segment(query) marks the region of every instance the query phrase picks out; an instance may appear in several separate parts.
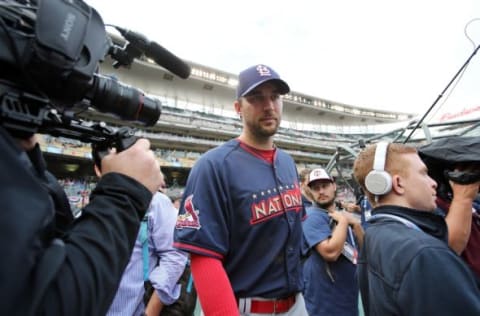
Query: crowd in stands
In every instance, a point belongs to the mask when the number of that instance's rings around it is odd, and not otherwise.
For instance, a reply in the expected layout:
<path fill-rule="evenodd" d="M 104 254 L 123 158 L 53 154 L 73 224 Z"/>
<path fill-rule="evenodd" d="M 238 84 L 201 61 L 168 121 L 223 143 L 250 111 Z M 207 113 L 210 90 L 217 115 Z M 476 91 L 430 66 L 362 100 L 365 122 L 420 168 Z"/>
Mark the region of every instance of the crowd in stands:
<path fill-rule="evenodd" d="M 63 137 L 55 137 L 48 135 L 42 135 L 39 139 L 40 146 L 41 146 L 43 151 L 51 153 L 61 154 L 79 157 L 92 158 L 91 153 L 91 147 L 85 143 L 75 140 Z"/>
<path fill-rule="evenodd" d="M 162 116 L 162 120 L 175 122 L 181 124 L 187 124 L 192 126 L 192 128 L 199 128 L 220 129 L 224 132 L 232 132 L 237 135 L 240 128 L 240 122 L 237 118 L 233 118 L 204 112 L 186 110 L 173 107 L 165 106 Z M 335 146 L 339 143 L 350 143 L 354 140 L 370 136 L 369 134 L 346 134 L 326 132 L 320 132 L 308 130 L 302 130 L 291 128 L 281 127 L 276 137 L 284 141 L 302 142 L 310 145 L 325 146 Z"/>
<path fill-rule="evenodd" d="M 61 137 L 55 137 L 48 135 L 42 135 L 39 138 L 42 150 L 49 153 L 66 155 L 69 156 L 81 157 L 91 159 L 92 157 L 90 145 L 79 141 Z M 169 166 L 176 167 L 191 168 L 201 154 L 197 152 L 183 151 L 160 149 L 156 149 L 155 153 L 161 166 Z"/>
<path fill-rule="evenodd" d="M 233 138 L 237 133 L 240 127 L 240 121 L 235 117 L 224 116 L 204 111 L 198 111 L 190 110 L 169 106 L 167 101 L 163 108 L 162 121 L 172 122 L 174 124 L 187 124 L 194 129 L 207 129 L 217 131 L 224 133 L 231 133 Z M 347 134 L 301 130 L 283 127 L 279 129 L 276 137 L 278 141 L 294 144 L 299 144 L 299 143 L 318 148 L 329 148 L 333 150 L 340 144 L 350 144 L 354 143 L 359 139 L 366 138 L 371 135 L 365 134 Z M 91 150 L 90 145 L 74 140 L 62 137 L 54 137 L 46 135 L 41 138 L 41 145 L 43 150 L 50 153 L 67 155 L 85 158 L 91 158 Z M 136 135 L 153 139 L 165 139 L 182 143 L 187 144 L 193 143 L 206 145 L 209 147 L 214 147 L 219 145 L 225 141 L 224 139 L 208 139 L 189 135 L 185 136 L 162 132 L 151 132 L 139 131 Z M 161 166 L 169 166 L 191 168 L 196 159 L 201 153 L 196 153 L 193 157 L 187 152 L 179 152 L 164 150 L 156 150 L 157 157 Z M 297 157 L 302 157 L 323 160 L 328 159 L 328 155 L 312 152 L 300 150 L 287 150 L 288 153 Z"/>
<path fill-rule="evenodd" d="M 75 179 L 67 178 L 65 179 L 59 179 L 59 183 L 64 189 L 67 195 L 72 211 L 76 217 L 81 213 L 81 209 L 89 203 L 89 197 L 91 192 L 96 185 L 97 181 L 89 179 Z"/>
<path fill-rule="evenodd" d="M 48 135 L 42 135 L 39 137 L 42 150 L 49 153 L 86 158 L 90 159 L 92 158 L 90 145 L 79 141 L 61 137 L 55 137 Z M 191 168 L 197 159 L 200 157 L 201 153 L 197 152 L 177 150 L 161 149 L 156 149 L 155 153 L 161 166 L 166 166 L 187 168 Z M 286 150 L 291 154 L 299 156 L 325 158 L 325 155 L 317 153 L 308 153 L 297 150 Z M 196 142 L 202 141 L 205 142 L 212 142 L 207 140 L 194 139 L 193 137 L 187 136 L 183 136 L 169 135 L 179 141 L 181 140 L 185 141 Z M 298 168 L 311 167 L 315 167 L 315 164 L 310 165 L 298 163 Z M 163 133 L 152 134 L 154 133 L 142 133 L 143 136 L 152 137 Z"/>
<path fill-rule="evenodd" d="M 97 178 L 90 177 L 88 178 L 69 178 L 57 179 L 65 191 L 67 195 L 71 209 L 75 216 L 80 215 L 81 209 L 86 206 L 89 202 L 89 197 L 91 192 L 95 187 L 97 183 Z M 184 189 L 175 182 L 171 187 L 167 188 L 166 193 L 169 198 L 174 202 L 181 198 Z"/>

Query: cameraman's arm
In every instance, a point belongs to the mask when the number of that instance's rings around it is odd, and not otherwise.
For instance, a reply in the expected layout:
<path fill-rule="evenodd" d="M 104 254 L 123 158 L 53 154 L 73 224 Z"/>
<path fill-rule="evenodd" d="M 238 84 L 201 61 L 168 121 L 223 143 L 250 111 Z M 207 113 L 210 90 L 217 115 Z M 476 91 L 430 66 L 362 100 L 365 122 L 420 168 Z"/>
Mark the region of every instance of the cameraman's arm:
<path fill-rule="evenodd" d="M 81 216 L 75 223 L 64 239 L 64 259 L 46 290 L 44 298 L 40 303 L 36 312 L 48 315 L 104 315 L 110 305 L 130 257 L 133 246 L 137 236 L 140 221 L 148 207 L 152 194 L 160 184 L 159 166 L 149 148 L 149 141 L 141 139 L 130 148 L 117 154 L 111 154 L 105 157 L 102 162 L 103 175 L 91 196 L 90 202 L 84 209 Z M 46 262 L 53 260 L 46 258 Z M 45 256 L 49 255 L 47 250 Z"/>
<path fill-rule="evenodd" d="M 478 182 L 471 184 L 460 184 L 450 181 L 450 185 L 453 192 L 453 198 L 447 215 L 445 219 L 448 227 L 448 245 L 459 255 L 462 253 L 466 246 L 470 236 L 472 219 L 472 211 L 473 201 L 478 193 L 478 190 L 480 183 Z"/>
<path fill-rule="evenodd" d="M 21 148 L 22 148 L 26 151 L 30 151 L 31 150 L 37 145 L 38 141 L 37 135 L 34 135 L 27 139 L 17 139 L 18 142 Z"/>

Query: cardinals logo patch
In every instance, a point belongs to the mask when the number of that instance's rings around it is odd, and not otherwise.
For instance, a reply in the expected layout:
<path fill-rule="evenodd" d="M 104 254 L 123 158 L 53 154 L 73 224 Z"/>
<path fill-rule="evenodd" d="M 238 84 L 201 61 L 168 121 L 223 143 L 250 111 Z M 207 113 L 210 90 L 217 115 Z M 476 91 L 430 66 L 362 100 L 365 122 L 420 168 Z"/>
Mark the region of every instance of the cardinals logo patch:
<path fill-rule="evenodd" d="M 195 209 L 193 202 L 193 195 L 189 195 L 185 200 L 184 206 L 183 209 L 184 213 L 178 215 L 176 224 L 176 228 L 179 229 L 186 228 L 190 228 L 199 229 L 201 226 L 199 220 L 199 211 Z"/>

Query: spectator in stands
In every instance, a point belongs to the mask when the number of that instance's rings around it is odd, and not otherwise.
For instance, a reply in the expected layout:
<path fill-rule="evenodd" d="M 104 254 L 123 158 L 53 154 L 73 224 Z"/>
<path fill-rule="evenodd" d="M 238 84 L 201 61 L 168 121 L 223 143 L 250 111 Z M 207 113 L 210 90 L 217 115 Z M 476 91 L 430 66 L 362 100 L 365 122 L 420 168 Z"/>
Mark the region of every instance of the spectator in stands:
<path fill-rule="evenodd" d="M 302 201 L 305 208 L 312 206 L 313 197 L 309 187 L 308 185 L 309 179 L 309 175 L 311 171 L 312 170 L 308 168 L 304 168 L 299 172 L 300 190 L 301 188 L 302 197 Z"/>
<path fill-rule="evenodd" d="M 480 315 L 480 292 L 475 283 L 473 274 L 468 267 L 447 245 L 447 226 L 443 217 L 434 213 L 437 183 L 429 177 L 427 168 L 417 153 L 416 149 L 402 144 L 381 143 L 369 146 L 358 155 L 354 163 L 354 175 L 357 182 L 361 185 L 374 207 L 365 236 L 360 256 L 358 269 L 360 290 L 366 315 L 454 315 L 461 311 L 462 315 Z"/>
<path fill-rule="evenodd" d="M 274 145 L 274 137 L 280 125 L 283 105 L 281 96 L 289 92 L 289 87 L 272 68 L 263 65 L 257 65 L 240 72 L 236 99 L 234 106 L 243 123 L 241 136 L 205 153 L 194 165 L 187 180 L 176 230 L 175 245 L 181 249 L 191 252 L 191 267 L 204 315 L 237 315 L 280 314 L 286 316 L 303 316 L 307 314 L 301 292 L 303 285 L 300 261 L 302 232 L 301 221 L 304 217 L 304 211 L 296 166 L 292 157 Z"/>
<path fill-rule="evenodd" d="M 160 315 L 164 306 L 172 304 L 179 298 L 181 289 L 178 281 L 186 266 L 188 257 L 186 253 L 173 248 L 173 235 L 178 211 L 173 206 L 169 198 L 158 190 L 154 195 L 149 207 L 146 213 L 140 230 L 128 263 L 113 301 L 106 315 L 110 316 L 117 315 L 130 315 L 134 316 L 151 315 Z M 148 279 L 154 289 L 146 307 L 144 303 L 145 283 Z M 160 188 L 165 186 L 164 177 L 162 171 L 158 171 L 161 175 Z M 95 164 L 95 171 L 98 177 L 102 176 L 100 169 Z M 143 253 L 146 248 L 149 253 Z"/>
<path fill-rule="evenodd" d="M 322 168 L 311 170 L 308 185 L 314 198 L 313 205 L 306 209 L 307 216 L 303 224 L 304 237 L 305 241 L 304 254 L 308 256 L 304 264 L 304 277 L 305 283 L 304 294 L 306 306 L 310 316 L 330 315 L 357 316 L 359 312 L 358 303 L 358 295 L 359 291 L 356 276 L 356 267 L 359 247 L 363 240 L 363 230 L 359 220 L 351 213 L 337 210 L 335 201 L 337 188 L 333 178 Z"/>

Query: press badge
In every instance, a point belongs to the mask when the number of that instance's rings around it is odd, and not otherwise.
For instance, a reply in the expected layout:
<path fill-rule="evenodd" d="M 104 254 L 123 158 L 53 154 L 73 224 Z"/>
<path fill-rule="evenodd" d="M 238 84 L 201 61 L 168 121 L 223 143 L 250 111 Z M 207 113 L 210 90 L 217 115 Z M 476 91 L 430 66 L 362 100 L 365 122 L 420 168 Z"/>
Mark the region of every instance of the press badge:
<path fill-rule="evenodd" d="M 342 254 L 350 261 L 354 264 L 356 265 L 357 264 L 358 252 L 355 247 L 346 242 L 345 242 L 342 250 Z"/>

